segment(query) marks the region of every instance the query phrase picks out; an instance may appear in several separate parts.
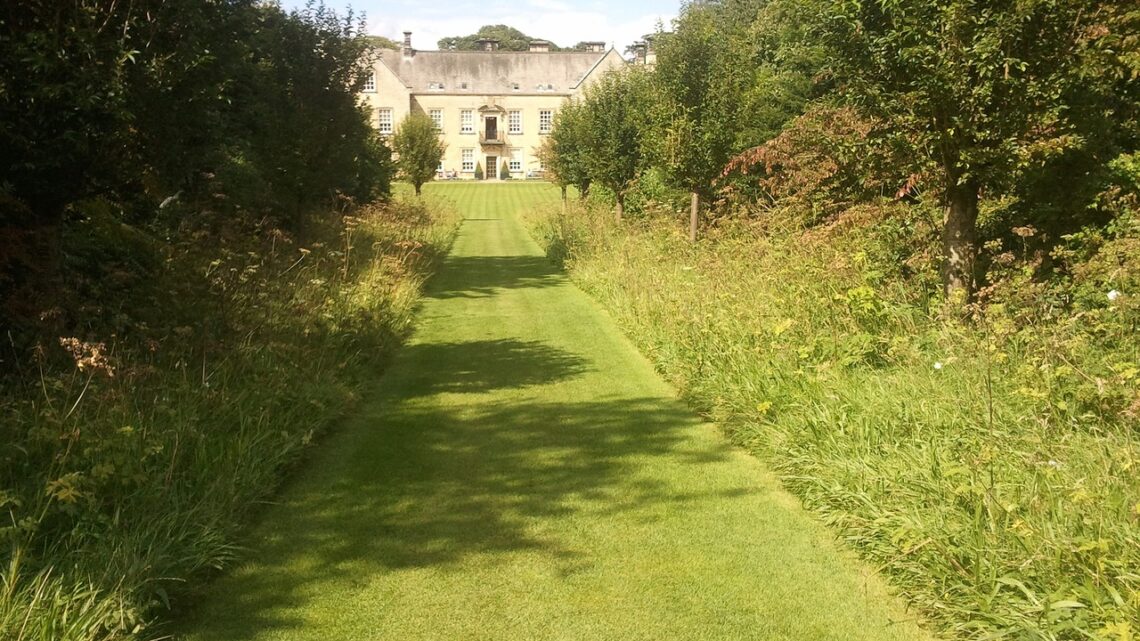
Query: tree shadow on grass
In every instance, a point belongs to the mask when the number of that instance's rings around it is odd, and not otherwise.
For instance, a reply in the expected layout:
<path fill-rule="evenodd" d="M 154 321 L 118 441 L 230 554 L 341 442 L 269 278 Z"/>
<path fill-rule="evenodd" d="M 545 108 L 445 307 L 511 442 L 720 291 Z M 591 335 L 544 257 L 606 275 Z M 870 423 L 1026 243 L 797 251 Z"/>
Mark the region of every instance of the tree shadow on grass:
<path fill-rule="evenodd" d="M 275 507 L 267 511 L 258 529 L 252 564 L 215 584 L 211 601 L 189 619 L 200 638 L 233 641 L 264 632 L 298 630 L 304 625 L 298 610 L 328 590 L 362 592 L 375 579 L 406 568 L 462 569 L 467 563 L 505 563 L 516 553 L 537 554 L 558 568 L 558 576 L 570 576 L 589 564 L 589 550 L 567 545 L 563 537 L 534 529 L 537 522 L 564 517 L 653 519 L 655 510 L 679 510 L 753 491 L 742 487 L 704 493 L 678 490 L 654 479 L 633 480 L 650 459 L 667 456 L 693 468 L 723 460 L 729 450 L 694 449 L 684 433 L 699 424 L 680 404 L 659 398 L 616 398 L 570 403 L 506 401 L 446 405 L 422 392 L 491 391 L 575 376 L 584 366 L 579 358 L 538 344 L 510 341 L 410 346 L 366 411 L 326 444 Z M 440 377 L 425 390 L 417 390 L 417 375 Z M 439 367 L 440 363 L 470 363 L 468 368 Z M 432 366 L 417 366 L 421 359 L 431 359 Z"/>
<path fill-rule="evenodd" d="M 544 256 L 517 256 L 452 256 L 447 259 L 444 267 L 428 286 L 426 296 L 439 299 L 487 297 L 502 289 L 534 288 L 555 286 L 566 282 L 565 276 Z"/>
<path fill-rule="evenodd" d="M 441 393 L 477 393 L 506 388 L 523 388 L 571 379 L 588 371 L 586 359 L 539 341 L 522 341 L 511 338 L 460 342 L 412 344 L 402 348 L 399 359 L 424 365 L 420 367 L 414 366 L 387 381 L 393 393 L 405 398 Z"/>

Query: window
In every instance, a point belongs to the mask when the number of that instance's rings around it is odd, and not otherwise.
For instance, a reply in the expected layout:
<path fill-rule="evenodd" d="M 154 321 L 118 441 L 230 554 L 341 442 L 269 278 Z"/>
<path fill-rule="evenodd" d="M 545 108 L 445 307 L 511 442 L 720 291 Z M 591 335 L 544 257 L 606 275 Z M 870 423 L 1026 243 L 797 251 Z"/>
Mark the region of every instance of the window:
<path fill-rule="evenodd" d="M 520 87 L 519 83 L 515 82 L 513 83 L 512 84 L 512 89 L 513 91 L 517 91 L 521 88 Z"/>
<path fill-rule="evenodd" d="M 464 90 L 468 89 L 469 87 L 468 82 L 463 82 L 460 84 L 460 88 Z"/>
<path fill-rule="evenodd" d="M 467 134 L 475 133 L 474 124 L 473 110 L 467 109 L 461 111 L 460 133 Z"/>
<path fill-rule="evenodd" d="M 430 90 L 437 91 L 441 91 L 445 88 L 443 82 L 430 82 L 428 88 Z"/>
<path fill-rule="evenodd" d="M 380 134 L 391 134 L 393 125 L 392 108 L 380 108 L 377 113 L 377 127 Z"/>
<path fill-rule="evenodd" d="M 545 84 L 541 84 L 536 85 L 536 90 L 540 92 L 546 92 L 554 90 L 554 85 L 549 83 Z"/>
<path fill-rule="evenodd" d="M 511 151 L 511 156 L 509 162 L 509 169 L 511 173 L 517 173 L 522 171 L 523 161 L 523 153 L 521 148 L 513 148 Z"/>
<path fill-rule="evenodd" d="M 461 150 L 461 171 L 466 172 L 473 172 L 475 167 L 474 154 L 474 148 L 466 148 Z"/>
<path fill-rule="evenodd" d="M 368 73 L 365 79 L 363 87 L 363 91 L 373 93 L 376 91 L 376 78 L 375 71 L 373 70 Z"/>
<path fill-rule="evenodd" d="M 442 132 L 444 124 L 443 113 L 443 109 L 430 109 L 429 115 L 435 126 L 436 132 Z"/>
<path fill-rule="evenodd" d="M 508 112 L 508 134 L 523 134 L 522 125 L 522 112 L 519 110 L 512 110 Z"/>
<path fill-rule="evenodd" d="M 539 110 L 539 134 L 549 134 L 552 128 L 553 114 L 552 110 L 547 109 L 543 110 Z"/>

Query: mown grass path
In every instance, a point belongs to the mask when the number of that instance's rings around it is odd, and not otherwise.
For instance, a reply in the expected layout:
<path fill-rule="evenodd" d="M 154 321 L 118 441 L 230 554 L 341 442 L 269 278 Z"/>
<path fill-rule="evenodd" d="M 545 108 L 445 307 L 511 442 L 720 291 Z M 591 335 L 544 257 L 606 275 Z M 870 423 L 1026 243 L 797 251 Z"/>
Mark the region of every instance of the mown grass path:
<path fill-rule="evenodd" d="M 451 256 L 429 287 L 415 336 L 395 359 L 357 416 L 324 443 L 251 534 L 252 560 L 216 583 L 185 626 L 187 638 L 205 641 L 260 640 L 524 641 L 555 640 L 908 640 L 927 638 L 869 571 L 838 548 L 756 460 L 729 447 L 718 432 L 688 411 L 596 305 L 550 266 L 515 216 L 520 209 L 558 198 L 549 184 L 431 184 L 430 195 L 454 199 L 466 215 Z"/>

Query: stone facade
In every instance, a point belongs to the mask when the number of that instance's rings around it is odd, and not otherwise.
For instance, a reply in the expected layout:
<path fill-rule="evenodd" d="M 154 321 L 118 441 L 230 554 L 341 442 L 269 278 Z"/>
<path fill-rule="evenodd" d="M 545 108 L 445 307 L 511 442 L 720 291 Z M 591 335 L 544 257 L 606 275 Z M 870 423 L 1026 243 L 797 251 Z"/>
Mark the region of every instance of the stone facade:
<path fill-rule="evenodd" d="M 541 176 L 542 168 L 537 156 L 555 114 L 565 101 L 579 94 L 602 74 L 627 65 L 617 51 L 599 46 L 597 51 L 550 52 L 548 42 L 534 42 L 529 52 L 498 51 L 494 41 L 488 41 L 481 51 L 415 51 L 411 46 L 410 33 L 406 33 L 403 50 L 379 49 L 371 79 L 361 96 L 372 113 L 372 122 L 384 135 L 392 132 L 410 111 L 421 112 L 435 119 L 446 146 L 440 174 L 445 178 L 472 179 L 479 164 L 487 178 L 497 177 L 503 162 L 507 161 L 512 179 Z"/>

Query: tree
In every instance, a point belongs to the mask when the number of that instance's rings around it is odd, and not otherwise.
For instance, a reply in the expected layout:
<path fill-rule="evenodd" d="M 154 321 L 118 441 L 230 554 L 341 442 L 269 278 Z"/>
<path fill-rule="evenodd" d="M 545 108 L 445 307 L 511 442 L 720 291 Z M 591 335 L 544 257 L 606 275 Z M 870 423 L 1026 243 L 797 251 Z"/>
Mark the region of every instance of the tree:
<path fill-rule="evenodd" d="M 946 204 L 942 240 L 944 290 L 949 297 L 969 296 L 973 286 L 980 191 L 999 191 L 1009 185 L 1018 172 L 1077 144 L 1070 106 L 1063 98 L 1077 81 L 1081 41 L 1096 30 L 1100 9 L 1112 4 L 1103 0 L 1032 0 L 1014 3 L 971 0 L 853 0 L 842 3 L 819 2 L 823 17 L 816 35 L 833 51 L 832 64 L 845 99 L 888 121 L 893 135 L 901 138 L 934 168 Z"/>
<path fill-rule="evenodd" d="M 499 179 L 506 180 L 511 178 L 510 170 L 508 161 L 504 160 L 501 164 L 499 175 Z"/>
<path fill-rule="evenodd" d="M 370 45 L 374 47 L 392 50 L 400 50 L 402 45 L 391 39 L 383 36 L 369 35 L 366 39 Z"/>
<path fill-rule="evenodd" d="M 644 136 L 648 129 L 652 97 L 649 75 L 641 69 L 634 68 L 606 74 L 586 91 L 583 106 L 581 137 L 584 151 L 584 164 L 592 180 L 613 191 L 616 202 L 616 219 L 621 220 L 623 216 L 626 194 L 645 163 Z"/>
<path fill-rule="evenodd" d="M 696 241 L 700 202 L 712 198 L 715 181 L 736 149 L 741 97 L 747 92 L 752 74 L 748 38 L 733 37 L 745 30 L 755 17 L 758 4 L 755 0 L 737 0 L 732 2 L 710 4 L 694 2 L 684 5 L 673 32 L 659 39 L 655 80 L 661 99 L 653 102 L 662 106 L 656 125 L 660 135 L 652 136 L 657 162 L 674 185 L 691 192 L 690 240 Z"/>
<path fill-rule="evenodd" d="M 500 49 L 506 51 L 529 51 L 531 41 L 538 40 L 512 27 L 500 24 L 501 25 L 485 25 L 479 28 L 476 33 L 464 36 L 454 36 L 442 38 L 437 42 L 438 48 L 442 51 L 452 50 L 465 51 L 481 50 L 479 39 L 493 39 L 498 40 Z M 551 51 L 561 50 L 557 46 L 552 44 Z"/>
<path fill-rule="evenodd" d="M 420 196 L 422 185 L 433 178 L 441 161 L 445 148 L 433 120 L 421 112 L 413 112 L 408 114 L 399 125 L 392 139 L 394 151 L 398 154 L 397 167 L 406 180 L 413 184 L 416 196 Z"/>
<path fill-rule="evenodd" d="M 564 202 L 566 197 L 566 189 L 570 184 L 578 188 L 580 198 L 587 198 L 592 180 L 585 160 L 588 154 L 587 127 L 585 107 L 582 102 L 574 101 L 565 104 L 558 112 L 555 117 L 552 130 L 545 140 L 539 154 L 542 160 L 548 177 L 561 186 Z"/>

